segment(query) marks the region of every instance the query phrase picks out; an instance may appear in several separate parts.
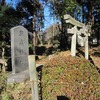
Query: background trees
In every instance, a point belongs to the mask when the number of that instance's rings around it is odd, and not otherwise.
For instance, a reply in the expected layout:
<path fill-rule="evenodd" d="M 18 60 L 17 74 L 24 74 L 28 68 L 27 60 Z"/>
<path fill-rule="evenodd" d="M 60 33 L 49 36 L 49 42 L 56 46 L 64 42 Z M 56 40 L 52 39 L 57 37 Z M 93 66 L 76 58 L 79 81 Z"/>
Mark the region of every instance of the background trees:
<path fill-rule="evenodd" d="M 95 0 L 69 0 L 71 1 L 67 0 L 60 0 L 54 1 L 56 0 L 51 0 L 50 3 L 50 9 L 53 9 L 51 10 L 53 15 L 60 19 L 62 27 L 62 33 L 65 33 L 66 32 L 65 28 L 66 26 L 64 24 L 63 15 L 65 14 L 69 14 L 75 18 L 76 19 L 86 24 L 89 24 L 87 23 L 91 24 L 92 27 L 91 32 L 92 36 L 91 34 L 92 41 L 94 37 L 95 38 L 98 40 L 98 45 L 100 42 L 100 31 L 99 33 L 100 27 L 99 28 L 100 24 L 99 26 L 100 22 L 99 24 L 100 18 L 99 19 L 100 12 L 100 2 L 99 0 L 93 1 Z M 66 36 L 65 34 L 64 38 Z"/>
<path fill-rule="evenodd" d="M 77 5 L 77 2 L 74 0 L 56 0 L 58 1 L 54 0 L 50 0 L 49 4 L 50 2 L 49 7 L 50 7 L 52 16 L 54 16 L 54 17 L 59 19 L 61 24 L 60 23 L 61 27 L 61 29 L 59 26 L 59 29 L 61 33 L 59 37 L 60 37 L 60 41 L 59 39 L 60 43 L 60 47 L 63 49 L 69 48 L 68 47 L 68 34 L 66 34 L 67 32 L 67 30 L 66 30 L 68 26 L 69 25 L 66 26 L 65 22 L 63 17 L 64 17 L 65 14 L 69 14 L 74 17 L 74 13 L 76 9 Z"/>
<path fill-rule="evenodd" d="M 5 63 L 5 60 L 7 59 L 4 59 L 8 56 L 10 56 L 10 52 L 8 51 L 11 50 L 7 48 L 10 48 L 10 33 L 9 35 L 10 31 L 9 33 L 11 27 L 18 25 L 20 17 L 20 15 L 18 15 L 16 10 L 12 7 L 8 5 L 7 6 L 4 0 L 3 0 L 1 1 L 0 2 L 0 58 L 2 58 Z M 3 71 L 5 71 L 5 67 L 3 64 Z M 6 54 L 6 57 L 5 56 Z"/>
<path fill-rule="evenodd" d="M 99 19 L 100 13 L 100 8 L 99 4 L 100 6 L 100 1 L 98 0 L 93 1 L 95 0 L 77 0 L 77 1 L 82 8 L 82 22 L 85 23 L 91 23 L 92 28 L 91 31 L 92 31 L 91 35 L 92 33 L 91 38 L 97 38 L 97 43 L 100 44 L 100 30 L 99 32 L 100 28 L 99 26 L 100 26 L 99 20 L 100 22 L 100 17 Z"/>
<path fill-rule="evenodd" d="M 27 28 L 30 32 L 31 30 L 31 32 L 40 30 L 41 26 L 43 25 L 42 20 L 43 22 L 42 18 L 43 20 L 43 9 L 41 3 L 39 1 L 35 0 L 34 1 L 32 0 L 26 1 L 28 0 L 23 0 L 19 1 L 13 8 L 11 5 L 6 4 L 5 0 L 1 0 L 0 3 L 0 54 L 1 52 L 0 56 L 2 60 L 3 58 L 3 61 L 7 59 L 5 58 L 8 58 L 8 55 L 10 58 L 10 28 L 11 28 L 20 24 Z M 3 67 L 4 69 L 5 72 L 5 66 Z"/>
<path fill-rule="evenodd" d="M 86 23 L 90 22 L 92 26 L 92 36 L 93 38 L 97 38 L 98 42 L 99 45 L 100 41 L 100 16 L 100 1 L 98 0 L 61 0 L 18 0 L 18 2 L 13 7 L 5 2 L 5 0 L 0 0 L 0 54 L 1 58 L 3 58 L 5 54 L 4 51 L 8 49 L 5 48 L 10 48 L 10 28 L 20 24 L 27 28 L 27 29 L 33 33 L 35 38 L 37 34 L 36 33 L 40 32 L 44 25 L 44 10 L 45 6 L 48 6 L 50 9 L 50 13 L 55 19 L 59 19 L 60 25 L 58 25 L 58 27 L 61 33 L 61 35 L 59 35 L 60 42 L 60 46 L 63 48 L 68 45 L 68 34 L 66 34 L 66 30 L 68 25 L 66 27 L 66 25 L 63 18 L 64 14 L 69 14 L 78 20 L 84 22 L 82 23 Z M 36 43 L 34 40 L 34 45 L 36 45 Z"/>
<path fill-rule="evenodd" d="M 43 15 L 44 17 L 43 13 L 43 9 L 42 4 L 38 1 L 40 0 L 23 0 L 19 1 L 19 2 L 16 7 L 16 10 L 20 12 L 21 12 L 22 16 L 22 18 L 20 24 L 25 25 L 25 27 L 29 29 L 30 31 L 35 30 L 39 30 L 39 29 L 43 23 Z M 33 26 L 32 24 L 33 22 Z M 40 26 L 39 24 L 40 24 L 41 24 Z"/>

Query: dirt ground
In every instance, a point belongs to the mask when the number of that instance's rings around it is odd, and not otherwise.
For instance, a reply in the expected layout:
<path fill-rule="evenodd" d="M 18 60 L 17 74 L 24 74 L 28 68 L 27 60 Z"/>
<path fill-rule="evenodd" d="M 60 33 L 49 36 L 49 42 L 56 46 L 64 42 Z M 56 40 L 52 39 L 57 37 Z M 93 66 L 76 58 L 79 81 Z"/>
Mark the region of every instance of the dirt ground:
<path fill-rule="evenodd" d="M 90 56 L 95 66 L 99 68 L 100 70 L 100 45 L 99 47 L 95 47 L 89 50 L 90 52 Z"/>
<path fill-rule="evenodd" d="M 92 56 L 91 57 L 96 67 L 98 67 L 100 70 L 100 57 L 96 57 Z"/>

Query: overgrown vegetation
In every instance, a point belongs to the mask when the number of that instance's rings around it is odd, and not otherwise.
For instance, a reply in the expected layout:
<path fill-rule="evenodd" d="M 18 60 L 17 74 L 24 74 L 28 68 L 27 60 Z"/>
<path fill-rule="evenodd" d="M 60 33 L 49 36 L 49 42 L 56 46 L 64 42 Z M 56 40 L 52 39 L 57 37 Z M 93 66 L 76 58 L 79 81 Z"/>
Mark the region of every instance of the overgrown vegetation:
<path fill-rule="evenodd" d="M 83 58 L 80 59 L 79 57 L 64 57 L 58 56 L 56 57 L 55 57 L 49 61 L 47 63 L 43 68 L 42 71 L 42 96 L 43 100 L 56 100 L 58 96 L 69 98 L 71 100 L 99 100 L 100 98 L 100 89 L 99 91 L 100 85 L 100 75 L 97 71 L 95 67 L 88 61 Z M 63 99 L 64 98 L 60 99 L 63 100 Z"/>
<path fill-rule="evenodd" d="M 67 56 L 71 54 L 66 54 L 62 52 L 62 55 L 61 53 L 59 54 L 53 55 L 50 60 L 46 60 L 46 64 L 42 67 L 42 70 L 37 68 L 38 73 L 40 82 L 39 85 L 39 95 L 42 96 L 42 100 L 81 100 L 99 100 L 100 98 L 100 74 L 97 70 L 95 66 L 89 61 L 84 59 L 84 58 L 79 57 L 75 57 Z M 30 82 L 28 79 L 26 82 L 18 83 L 13 83 L 7 84 L 6 80 L 9 75 L 9 73 L 0 73 L 0 100 L 31 100 L 31 95 Z"/>
<path fill-rule="evenodd" d="M 6 80 L 9 74 L 10 73 L 0 73 L 0 100 L 31 100 L 31 96 L 30 85 L 29 81 L 24 82 L 20 83 L 9 83 L 8 85 Z"/>

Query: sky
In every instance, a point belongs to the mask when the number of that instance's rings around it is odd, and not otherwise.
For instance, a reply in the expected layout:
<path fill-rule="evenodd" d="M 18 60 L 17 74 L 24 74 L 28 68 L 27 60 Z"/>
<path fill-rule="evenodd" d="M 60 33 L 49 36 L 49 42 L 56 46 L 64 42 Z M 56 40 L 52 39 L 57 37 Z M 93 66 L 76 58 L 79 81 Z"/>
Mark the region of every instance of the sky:
<path fill-rule="evenodd" d="M 44 10 L 45 22 L 45 28 L 46 28 L 55 23 L 59 21 L 58 20 L 50 15 L 50 12 L 48 7 L 47 6 Z"/>
<path fill-rule="evenodd" d="M 51 17 L 50 12 L 48 7 L 46 6 L 44 9 L 44 19 L 45 17 L 44 26 L 44 31 L 45 29 L 46 28 L 53 24 L 54 22 L 55 24 L 58 20 L 55 19 L 57 18 Z M 5 1 L 9 4 L 12 4 L 14 6 L 17 2 L 19 0 L 7 0 Z"/>
<path fill-rule="evenodd" d="M 15 2 L 19 0 L 7 0 L 5 1 L 9 4 L 13 4 L 13 6 L 17 3 Z"/>
<path fill-rule="evenodd" d="M 8 1 L 8 3 L 12 1 L 10 0 L 6 0 L 7 3 Z"/>

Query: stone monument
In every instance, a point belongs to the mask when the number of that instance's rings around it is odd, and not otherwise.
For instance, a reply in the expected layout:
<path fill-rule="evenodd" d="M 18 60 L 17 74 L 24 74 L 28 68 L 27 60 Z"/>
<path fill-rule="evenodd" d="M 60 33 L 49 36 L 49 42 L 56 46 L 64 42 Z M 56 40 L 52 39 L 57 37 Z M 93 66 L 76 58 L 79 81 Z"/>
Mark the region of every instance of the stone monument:
<path fill-rule="evenodd" d="M 28 57 L 29 53 L 28 44 L 28 33 L 27 29 L 26 29 L 22 26 L 16 26 L 18 27 L 13 27 L 11 30 L 11 51 L 12 65 L 12 73 L 10 77 L 8 78 L 8 82 L 13 82 L 11 81 L 15 82 L 19 82 L 23 80 L 28 77 L 29 77 L 28 66 L 29 66 L 28 63 Z"/>
<path fill-rule="evenodd" d="M 26 29 L 22 26 L 18 26 L 11 29 L 11 51 L 12 65 L 12 72 L 13 74 L 24 71 L 28 69 L 28 57 L 29 53 L 28 48 L 28 33 L 27 29 Z"/>

